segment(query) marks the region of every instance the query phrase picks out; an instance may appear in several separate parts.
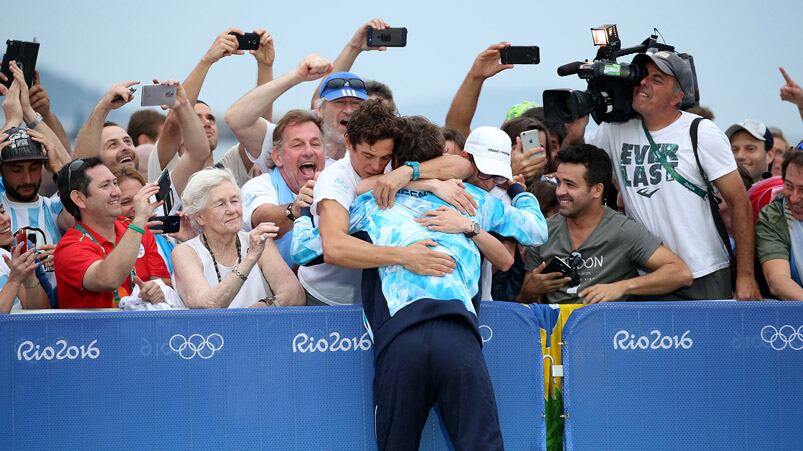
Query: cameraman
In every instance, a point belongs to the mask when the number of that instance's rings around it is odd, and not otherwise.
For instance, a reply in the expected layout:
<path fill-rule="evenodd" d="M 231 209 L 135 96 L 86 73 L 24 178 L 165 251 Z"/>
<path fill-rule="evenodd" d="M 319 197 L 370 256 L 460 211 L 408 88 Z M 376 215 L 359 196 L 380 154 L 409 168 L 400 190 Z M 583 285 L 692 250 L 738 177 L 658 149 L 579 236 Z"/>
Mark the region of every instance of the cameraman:
<path fill-rule="evenodd" d="M 690 136 L 691 123 L 697 116 L 679 109 L 694 103 L 694 80 L 689 64 L 672 51 L 637 54 L 632 61 L 647 75 L 634 87 L 632 107 L 641 116 L 622 123 L 603 123 L 589 142 L 608 151 L 627 214 L 646 226 L 687 264 L 694 278 L 693 285 L 666 296 L 660 296 L 660 300 L 705 299 L 724 299 L 733 297 L 729 258 L 715 226 L 708 200 L 705 196 L 705 182 L 695 159 Z M 736 275 L 735 296 L 736 300 L 752 300 L 761 298 L 754 275 L 754 230 L 750 203 L 740 179 L 727 137 L 712 122 L 703 120 L 698 126 L 698 156 L 706 175 L 717 189 L 732 213 L 736 246 Z M 582 142 L 588 116 L 567 125 L 567 143 Z M 646 129 L 664 156 L 664 163 L 652 152 Z"/>

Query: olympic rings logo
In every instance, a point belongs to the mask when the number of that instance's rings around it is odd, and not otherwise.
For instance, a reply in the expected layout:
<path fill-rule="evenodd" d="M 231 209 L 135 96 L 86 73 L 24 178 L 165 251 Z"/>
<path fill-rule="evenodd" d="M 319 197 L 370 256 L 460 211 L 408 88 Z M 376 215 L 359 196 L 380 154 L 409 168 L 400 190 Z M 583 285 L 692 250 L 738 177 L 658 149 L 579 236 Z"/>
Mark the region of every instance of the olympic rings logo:
<path fill-rule="evenodd" d="M 213 333 L 206 337 L 199 334 L 194 334 L 187 338 L 180 334 L 173 335 L 170 339 L 169 344 L 170 349 L 178 354 L 183 360 L 189 360 L 195 357 L 196 355 L 203 359 L 209 359 L 219 350 L 223 348 L 224 344 L 224 339 L 219 333 Z"/>
<path fill-rule="evenodd" d="M 793 350 L 798 351 L 803 350 L 803 324 L 796 329 L 790 325 L 785 325 L 778 328 L 771 325 L 762 327 L 760 335 L 763 341 L 769 344 L 772 349 L 779 351 L 786 349 L 788 347 Z"/>

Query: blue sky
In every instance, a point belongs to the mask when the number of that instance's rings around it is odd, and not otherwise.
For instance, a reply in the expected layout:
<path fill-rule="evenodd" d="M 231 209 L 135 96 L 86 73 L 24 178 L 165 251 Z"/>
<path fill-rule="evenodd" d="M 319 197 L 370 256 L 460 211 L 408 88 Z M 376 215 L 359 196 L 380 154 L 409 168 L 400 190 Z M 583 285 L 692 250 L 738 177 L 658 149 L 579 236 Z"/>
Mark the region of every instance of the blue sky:
<path fill-rule="evenodd" d="M 743 118 L 754 118 L 781 127 L 792 140 L 803 138 L 803 128 L 795 107 L 779 100 L 778 92 L 783 80 L 777 68 L 782 65 L 803 85 L 803 41 L 800 37 L 803 2 L 792 0 L 765 2 L 746 1 L 604 2 L 550 2 L 528 1 L 442 3 L 433 1 L 381 2 L 271 2 L 219 1 L 177 2 L 144 0 L 130 3 L 77 1 L 60 3 L 53 0 L 37 3 L 36 8 L 15 12 L 8 4 L 0 20 L 1 38 L 29 39 L 35 37 L 42 44 L 38 64 L 100 92 L 115 82 L 131 79 L 184 78 L 220 32 L 231 25 L 247 30 L 265 27 L 275 36 L 277 51 L 275 74 L 285 73 L 307 54 L 315 52 L 333 60 L 357 27 L 372 17 L 381 17 L 394 26 L 406 26 L 409 31 L 407 48 L 362 54 L 352 70 L 365 78 L 380 80 L 391 86 L 402 114 L 423 114 L 442 124 L 450 100 L 476 55 L 491 43 L 506 40 L 518 45 L 540 45 L 542 60 L 539 66 L 519 66 L 486 82 L 473 126 L 498 125 L 510 105 L 526 98 L 539 103 L 543 89 L 562 87 L 584 89 L 585 83 L 575 77 L 558 78 L 554 70 L 565 62 L 594 57 L 589 28 L 605 23 L 617 23 L 624 47 L 638 44 L 657 27 L 669 43 L 695 56 L 703 104 L 712 108 L 722 129 Z M 211 70 L 201 95 L 221 118 L 227 107 L 254 85 L 256 69 L 252 56 L 224 58 Z M 307 106 L 314 86 L 310 82 L 292 89 L 276 103 L 276 112 Z"/>

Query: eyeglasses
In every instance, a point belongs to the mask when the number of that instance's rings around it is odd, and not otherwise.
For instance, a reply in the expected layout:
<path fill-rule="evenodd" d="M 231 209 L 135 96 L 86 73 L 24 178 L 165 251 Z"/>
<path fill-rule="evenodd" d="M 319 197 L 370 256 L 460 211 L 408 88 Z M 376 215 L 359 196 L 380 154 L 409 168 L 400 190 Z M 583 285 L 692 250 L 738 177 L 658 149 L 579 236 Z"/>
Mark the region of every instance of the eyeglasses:
<path fill-rule="evenodd" d="M 67 174 L 68 178 L 67 187 L 68 191 L 72 191 L 71 174 L 72 176 L 73 171 L 77 171 L 79 169 L 84 165 L 85 161 L 82 159 L 76 159 L 71 162 L 68 167 Z"/>
<path fill-rule="evenodd" d="M 509 180 L 507 178 L 503 176 L 493 175 L 484 174 L 484 173 L 478 170 L 477 174 L 477 178 L 484 180 L 493 179 L 494 184 L 496 185 L 500 185 L 505 183 Z"/>
<path fill-rule="evenodd" d="M 365 90 L 365 85 L 362 79 L 354 78 L 335 78 L 328 81 L 324 86 L 321 92 L 328 90 L 335 90 L 347 87 L 360 90 Z"/>

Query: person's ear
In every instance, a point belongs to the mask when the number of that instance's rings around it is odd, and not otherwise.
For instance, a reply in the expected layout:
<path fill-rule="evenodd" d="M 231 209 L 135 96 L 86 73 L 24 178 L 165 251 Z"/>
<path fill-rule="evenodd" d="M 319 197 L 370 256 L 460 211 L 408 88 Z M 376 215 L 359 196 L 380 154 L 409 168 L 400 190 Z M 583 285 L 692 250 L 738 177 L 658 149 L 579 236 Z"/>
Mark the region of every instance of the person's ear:
<path fill-rule="evenodd" d="M 77 190 L 73 190 L 70 194 L 70 198 L 75 205 L 80 209 L 86 209 L 86 196 L 81 192 Z"/>

